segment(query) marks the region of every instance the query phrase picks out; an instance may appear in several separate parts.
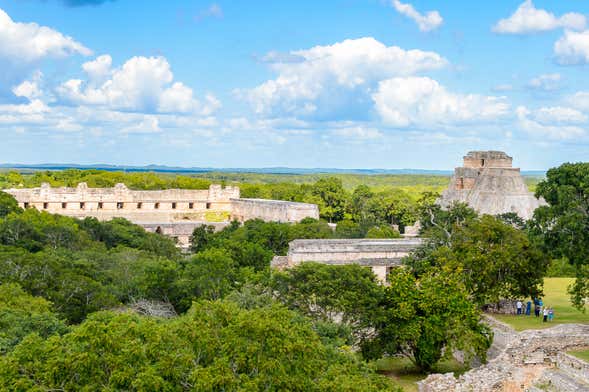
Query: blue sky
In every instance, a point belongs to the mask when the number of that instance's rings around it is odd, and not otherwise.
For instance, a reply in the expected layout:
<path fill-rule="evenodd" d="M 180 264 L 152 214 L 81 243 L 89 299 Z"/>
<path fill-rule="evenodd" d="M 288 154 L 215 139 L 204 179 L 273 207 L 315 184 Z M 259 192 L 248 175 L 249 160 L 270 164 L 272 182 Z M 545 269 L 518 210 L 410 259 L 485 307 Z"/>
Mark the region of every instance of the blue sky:
<path fill-rule="evenodd" d="M 407 0 L 243 1 L 21 0 L 0 2 L 0 161 L 19 163 L 68 163 L 157 164 L 216 167 L 305 167 L 450 169 L 458 164 L 463 154 L 472 149 L 505 149 L 523 169 L 545 169 L 567 161 L 586 161 L 589 157 L 589 2 L 580 0 L 479 2 Z"/>

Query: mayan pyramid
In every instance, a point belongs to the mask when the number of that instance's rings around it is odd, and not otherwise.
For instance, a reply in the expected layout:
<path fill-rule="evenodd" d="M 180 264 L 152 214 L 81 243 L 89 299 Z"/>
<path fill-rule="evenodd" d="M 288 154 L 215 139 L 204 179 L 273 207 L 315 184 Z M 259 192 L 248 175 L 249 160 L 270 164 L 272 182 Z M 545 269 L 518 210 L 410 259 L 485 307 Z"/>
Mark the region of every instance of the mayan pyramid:
<path fill-rule="evenodd" d="M 494 215 L 510 212 L 516 213 L 522 218 L 526 220 L 531 218 L 535 209 L 541 205 L 545 204 L 544 200 L 536 198 L 528 189 L 524 182 L 519 168 L 512 168 L 512 158 L 502 151 L 470 151 L 463 159 L 463 166 L 456 168 L 448 188 L 443 192 L 439 202 L 442 207 L 446 207 L 454 201 L 464 202 L 480 213 Z"/>

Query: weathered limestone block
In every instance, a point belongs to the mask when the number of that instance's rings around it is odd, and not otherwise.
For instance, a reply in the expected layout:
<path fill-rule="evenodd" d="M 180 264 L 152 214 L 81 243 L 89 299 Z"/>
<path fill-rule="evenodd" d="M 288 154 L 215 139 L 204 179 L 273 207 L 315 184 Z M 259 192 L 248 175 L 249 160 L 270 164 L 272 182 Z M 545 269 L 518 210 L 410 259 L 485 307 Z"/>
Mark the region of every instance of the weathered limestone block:
<path fill-rule="evenodd" d="M 558 368 L 568 374 L 572 377 L 576 379 L 589 385 L 589 363 L 580 359 L 569 354 L 564 352 L 559 352 L 557 356 L 556 364 Z M 589 349 L 587 346 L 586 349 Z"/>
<path fill-rule="evenodd" d="M 589 374 L 585 366 L 577 362 L 575 358 L 565 355 L 564 351 L 589 347 L 589 325 L 569 324 L 565 324 L 542 330 L 527 330 L 519 333 L 512 331 L 510 336 L 503 336 L 506 343 L 505 349 L 497 355 L 493 356 L 486 365 L 473 369 L 459 377 L 455 377 L 451 374 L 433 375 L 418 383 L 420 392 L 458 392 L 475 391 L 479 392 L 512 391 L 526 391 L 530 388 L 542 389 L 540 384 L 547 383 L 557 389 L 553 391 L 585 391 L 585 373 Z M 495 335 L 510 333 L 499 323 L 493 321 L 492 325 Z"/>

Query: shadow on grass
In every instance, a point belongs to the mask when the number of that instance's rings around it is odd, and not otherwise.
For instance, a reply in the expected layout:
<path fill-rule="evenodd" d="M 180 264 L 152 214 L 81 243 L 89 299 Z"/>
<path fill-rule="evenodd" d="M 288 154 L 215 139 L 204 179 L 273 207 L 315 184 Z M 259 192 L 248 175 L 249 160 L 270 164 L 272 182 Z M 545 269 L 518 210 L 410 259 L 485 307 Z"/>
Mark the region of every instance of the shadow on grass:
<path fill-rule="evenodd" d="M 418 390 L 416 382 L 426 378 L 427 374 L 420 372 L 408 358 L 400 357 L 385 357 L 375 362 L 379 373 L 391 377 L 407 392 L 414 392 Z M 433 373 L 445 373 L 452 372 L 456 375 L 460 375 L 469 369 L 455 360 L 448 360 L 439 363 L 434 369 Z"/>

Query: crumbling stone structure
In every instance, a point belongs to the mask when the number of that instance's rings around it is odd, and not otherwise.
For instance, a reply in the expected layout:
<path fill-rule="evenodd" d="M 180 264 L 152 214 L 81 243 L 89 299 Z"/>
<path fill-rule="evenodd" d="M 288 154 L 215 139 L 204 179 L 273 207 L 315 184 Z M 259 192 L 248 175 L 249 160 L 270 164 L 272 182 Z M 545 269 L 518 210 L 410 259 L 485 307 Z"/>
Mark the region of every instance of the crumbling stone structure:
<path fill-rule="evenodd" d="M 391 268 L 401 265 L 402 259 L 419 246 L 423 242 L 418 238 L 404 238 L 400 239 L 320 239 L 302 240 L 295 240 L 289 243 L 289 250 L 286 256 L 276 256 L 272 262 L 272 266 L 279 269 L 290 268 L 305 262 L 315 262 L 336 265 L 357 264 L 370 267 L 380 281 L 386 282 L 388 274 Z"/>
<path fill-rule="evenodd" d="M 485 365 L 473 369 L 456 378 L 452 373 L 430 375 L 425 380 L 418 382 L 419 392 L 496 392 L 503 391 L 508 392 L 525 391 L 532 392 L 549 391 L 558 392 L 589 391 L 589 364 L 564 353 L 568 351 L 589 348 L 589 325 L 573 324 L 564 324 L 542 330 L 526 330 L 518 333 L 508 326 L 489 317 L 493 328 L 495 340 L 489 354 L 490 361 Z"/>
<path fill-rule="evenodd" d="M 470 151 L 463 159 L 463 166 L 456 168 L 448 188 L 443 192 L 439 202 L 441 206 L 446 207 L 455 202 L 464 202 L 480 213 L 494 215 L 512 212 L 527 220 L 531 218 L 535 209 L 541 205 L 545 204 L 544 200 L 535 198 L 529 191 L 518 168 L 512 168 L 512 157 L 501 151 Z"/>
<path fill-rule="evenodd" d="M 94 217 L 100 220 L 109 220 L 116 217 L 121 217 L 144 227 L 149 231 L 156 232 L 176 238 L 181 247 L 187 247 L 193 230 L 200 225 L 215 222 L 217 230 L 233 219 L 244 221 L 252 219 L 261 219 L 266 221 L 297 222 L 307 217 L 319 219 L 318 205 L 283 201 L 256 199 L 241 199 L 239 187 L 232 186 L 211 185 L 209 189 L 199 190 L 174 189 L 141 191 L 128 189 L 124 184 L 118 184 L 111 188 L 89 188 L 86 183 L 81 183 L 75 188 L 64 187 L 54 188 L 44 182 L 41 187 L 28 189 L 16 188 L 3 190 L 15 197 L 21 208 L 33 208 L 51 213 L 64 215 L 76 218 Z"/>

